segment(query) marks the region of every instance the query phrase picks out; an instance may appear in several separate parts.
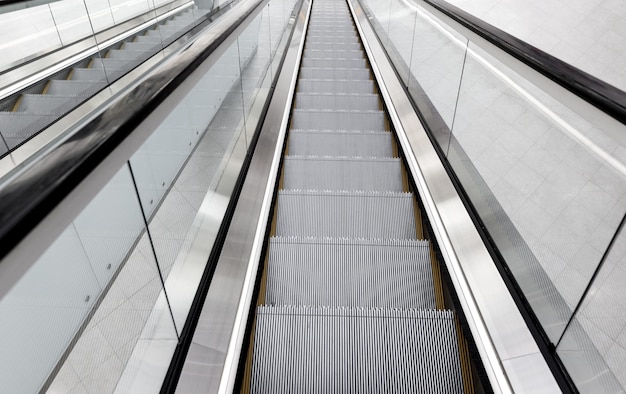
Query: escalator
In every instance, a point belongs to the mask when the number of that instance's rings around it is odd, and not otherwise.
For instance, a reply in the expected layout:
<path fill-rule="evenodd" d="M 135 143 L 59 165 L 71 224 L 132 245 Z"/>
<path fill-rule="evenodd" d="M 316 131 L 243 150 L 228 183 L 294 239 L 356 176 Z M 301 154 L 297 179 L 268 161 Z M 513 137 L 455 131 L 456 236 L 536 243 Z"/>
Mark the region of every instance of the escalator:
<path fill-rule="evenodd" d="M 143 62 L 179 37 L 195 25 L 194 8 L 187 8 L 155 24 L 151 27 L 135 34 L 102 50 L 90 57 L 82 60 L 47 79 L 39 82 L 23 91 L 0 101 L 0 131 L 6 147 L 0 148 L 0 155 L 11 151 L 70 111 L 75 107 Z"/>
<path fill-rule="evenodd" d="M 465 351 L 461 351 L 454 313 L 445 309 L 439 272 L 431 257 L 431 246 L 424 236 L 415 196 L 410 192 L 406 174 L 363 49 L 346 3 L 342 1 L 316 0 L 313 4 L 295 97 L 271 235 L 256 311 L 253 339 L 242 387 L 254 393 L 279 392 L 433 392 L 450 393 L 473 392 Z"/>

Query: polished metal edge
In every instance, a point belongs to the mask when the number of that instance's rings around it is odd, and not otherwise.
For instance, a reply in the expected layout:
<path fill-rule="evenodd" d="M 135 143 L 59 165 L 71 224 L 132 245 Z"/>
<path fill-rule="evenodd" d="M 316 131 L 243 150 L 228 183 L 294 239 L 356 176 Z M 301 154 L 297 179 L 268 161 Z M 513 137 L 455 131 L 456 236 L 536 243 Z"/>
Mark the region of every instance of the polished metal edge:
<path fill-rule="evenodd" d="M 57 73 L 79 61 L 95 54 L 100 50 L 124 39 L 193 5 L 193 1 L 188 1 L 172 9 L 166 9 L 152 10 L 129 21 L 124 22 L 107 30 L 85 38 L 80 41 L 37 59 L 13 70 L 2 73 L 0 77 L 0 101 L 48 77 Z M 155 17 L 154 13 L 160 10 L 164 11 Z M 19 63 L 11 66 L 16 67 Z"/>
<path fill-rule="evenodd" d="M 415 182 L 434 232 L 488 377 L 494 391 L 498 393 L 525 392 L 560 392 L 559 387 L 488 251 L 434 148 L 389 60 L 379 42 L 360 4 L 352 0 L 348 0 L 350 8 L 384 100 L 405 156 L 409 170 Z"/>
<path fill-rule="evenodd" d="M 178 386 L 214 388 L 218 393 L 231 393 L 234 387 L 258 270 L 271 208 L 290 113 L 311 5 L 310 0 L 305 0 L 295 22 L 295 27 L 275 89 L 259 137 L 224 244 L 199 321 L 203 328 L 195 333 L 180 379 L 192 379 L 194 384 L 183 384 Z M 206 366 L 195 362 L 193 355 L 205 352 L 207 342 L 219 344 L 222 349 L 212 349 L 215 357 L 205 371 L 199 372 L 197 368 Z M 215 386 L 214 381 L 219 380 L 219 386 Z"/>

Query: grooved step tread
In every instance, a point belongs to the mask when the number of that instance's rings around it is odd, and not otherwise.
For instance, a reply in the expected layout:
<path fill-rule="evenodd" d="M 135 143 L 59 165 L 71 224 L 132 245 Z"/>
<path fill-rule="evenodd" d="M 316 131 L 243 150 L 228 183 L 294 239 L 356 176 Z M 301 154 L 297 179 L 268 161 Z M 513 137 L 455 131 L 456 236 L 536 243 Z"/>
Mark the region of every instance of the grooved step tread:
<path fill-rule="evenodd" d="M 401 173 L 401 161 L 397 158 L 365 158 L 343 157 L 295 156 L 287 156 L 284 161 L 283 188 L 290 189 L 340 190 L 377 191 L 403 191 L 403 183 Z"/>
<path fill-rule="evenodd" d="M 301 305 L 406 308 L 435 309 L 435 303 L 429 242 L 420 240 L 396 240 L 329 238 L 274 237 L 270 239 L 267 281 L 265 303 L 272 305 Z"/>
<path fill-rule="evenodd" d="M 413 194 L 409 193 L 387 192 L 310 191 L 302 190 L 279 190 L 278 195 L 276 235 L 281 236 L 347 237 L 351 238 L 416 239 L 416 230 L 414 218 Z"/>
<path fill-rule="evenodd" d="M 393 150 L 391 136 L 389 132 L 383 131 L 373 131 L 369 132 L 357 131 L 335 131 L 313 130 L 304 130 L 292 129 L 289 136 L 288 145 L 290 154 L 305 156 L 340 156 L 344 155 L 349 156 L 374 157 L 393 157 Z"/>
<path fill-rule="evenodd" d="M 454 318 L 450 311 L 379 309 L 291 306 L 280 307 L 260 306 L 257 310 L 251 392 L 256 393 L 327 393 L 331 392 L 368 393 L 463 393 L 463 388 L 458 358 L 457 341 Z"/>

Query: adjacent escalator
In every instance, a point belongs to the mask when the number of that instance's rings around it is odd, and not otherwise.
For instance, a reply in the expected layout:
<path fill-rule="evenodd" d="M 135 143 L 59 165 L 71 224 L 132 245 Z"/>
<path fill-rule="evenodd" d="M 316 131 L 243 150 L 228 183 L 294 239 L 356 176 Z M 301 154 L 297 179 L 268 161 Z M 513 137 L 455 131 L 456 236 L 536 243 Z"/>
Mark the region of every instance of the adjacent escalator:
<path fill-rule="evenodd" d="M 445 309 L 439 272 L 428 240 L 424 240 L 416 199 L 409 189 L 409 184 L 365 55 L 346 2 L 330 0 L 317 0 L 313 3 L 294 103 L 270 240 L 258 299 L 250 350 L 242 384 L 243 391 L 256 393 L 403 392 L 457 393 L 473 391 L 463 339 L 453 312 Z"/>
<path fill-rule="evenodd" d="M 45 80 L 41 81 L 21 92 L 5 99 L 0 102 L 0 134 L 6 147 L 0 148 L 0 155 L 12 150 L 51 124 L 81 103 L 140 64 L 194 26 L 194 9 L 190 7 L 163 20 L 149 28 L 131 36 L 99 52 L 91 57 L 81 61 Z"/>

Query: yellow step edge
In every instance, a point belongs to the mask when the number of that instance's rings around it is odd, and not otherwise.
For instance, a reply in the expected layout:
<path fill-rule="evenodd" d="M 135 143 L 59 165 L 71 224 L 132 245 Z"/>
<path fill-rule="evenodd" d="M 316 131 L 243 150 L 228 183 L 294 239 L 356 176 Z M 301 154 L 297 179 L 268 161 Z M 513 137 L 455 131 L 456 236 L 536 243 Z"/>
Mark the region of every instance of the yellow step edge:
<path fill-rule="evenodd" d="M 473 375 L 472 371 L 471 362 L 469 354 L 469 348 L 466 340 L 461 329 L 458 319 L 455 319 L 455 323 L 458 341 L 459 357 L 464 390 L 464 393 L 469 394 L 474 394 L 475 390 L 474 389 Z"/>
<path fill-rule="evenodd" d="M 42 95 L 46 95 L 48 92 L 51 85 L 51 80 L 48 80 L 45 85 L 44 88 L 41 93 Z"/>
<path fill-rule="evenodd" d="M 11 111 L 13 112 L 17 112 L 19 108 L 20 107 L 23 100 L 23 95 L 20 95 L 16 101 Z"/>

